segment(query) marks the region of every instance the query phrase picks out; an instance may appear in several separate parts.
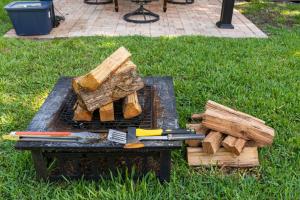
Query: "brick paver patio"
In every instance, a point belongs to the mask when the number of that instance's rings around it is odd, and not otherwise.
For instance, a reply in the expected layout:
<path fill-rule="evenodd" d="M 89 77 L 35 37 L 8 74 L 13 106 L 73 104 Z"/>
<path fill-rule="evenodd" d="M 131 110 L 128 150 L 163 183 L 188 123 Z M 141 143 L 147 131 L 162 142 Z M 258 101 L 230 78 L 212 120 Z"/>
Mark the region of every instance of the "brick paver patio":
<path fill-rule="evenodd" d="M 139 35 L 155 37 L 162 36 L 200 35 L 222 37 L 232 37 L 236 38 L 243 37 L 252 37 L 265 38 L 267 36 L 242 14 L 235 10 L 233 18 L 233 24 L 236 29 L 220 29 L 216 27 L 215 23 L 220 19 L 221 1 L 217 0 L 196 0 L 194 4 L 182 5 L 168 4 L 168 10 L 164 13 L 162 10 L 162 1 L 153 1 L 145 7 L 160 15 L 160 21 L 149 24 L 139 24 L 129 23 L 123 20 L 123 15 L 136 9 L 139 6 L 128 0 L 119 0 L 119 12 L 114 12 L 114 4 L 98 5 L 90 5 L 83 3 L 83 0 L 53 0 L 57 10 L 55 14 L 60 15 L 59 10 L 67 19 L 63 22 L 48 35 L 42 36 L 32 36 L 28 37 L 40 39 L 45 38 L 57 38 L 100 35 L 113 36 Z M 4 35 L 7 37 L 17 37 L 13 29 Z"/>

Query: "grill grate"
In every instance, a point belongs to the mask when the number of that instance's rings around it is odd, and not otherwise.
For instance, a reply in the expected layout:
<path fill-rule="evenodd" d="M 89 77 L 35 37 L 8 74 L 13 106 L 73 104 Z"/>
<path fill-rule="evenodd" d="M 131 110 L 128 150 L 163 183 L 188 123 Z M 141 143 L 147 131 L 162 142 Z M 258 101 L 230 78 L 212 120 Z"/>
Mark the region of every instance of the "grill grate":
<path fill-rule="evenodd" d="M 86 131 L 101 132 L 105 132 L 109 129 L 127 130 L 127 128 L 131 126 L 143 128 L 154 128 L 153 120 L 154 122 L 153 115 L 153 90 L 152 86 L 145 86 L 144 88 L 138 91 L 138 98 L 142 108 L 142 114 L 134 118 L 130 119 L 124 119 L 122 111 L 122 103 L 123 99 L 115 102 L 114 101 L 115 121 L 107 122 L 101 122 L 98 109 L 94 111 L 92 121 L 87 122 L 79 121 L 73 121 L 73 116 L 74 114 L 73 107 L 77 99 L 76 94 L 72 91 L 70 95 L 69 94 L 63 106 L 58 118 L 59 122 L 65 127 L 72 129 L 78 129 Z"/>

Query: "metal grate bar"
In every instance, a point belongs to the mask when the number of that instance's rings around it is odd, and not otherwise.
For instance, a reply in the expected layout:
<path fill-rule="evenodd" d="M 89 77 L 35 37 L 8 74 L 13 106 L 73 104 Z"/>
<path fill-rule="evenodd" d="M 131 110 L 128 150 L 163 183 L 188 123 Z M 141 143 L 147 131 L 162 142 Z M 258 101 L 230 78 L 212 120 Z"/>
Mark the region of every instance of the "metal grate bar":
<path fill-rule="evenodd" d="M 100 132 L 106 131 L 109 129 L 127 130 L 128 127 L 131 126 L 143 128 L 153 128 L 153 96 L 153 88 L 150 86 L 146 86 L 138 92 L 138 98 L 142 108 L 142 114 L 134 118 L 130 119 L 124 119 L 122 111 L 122 100 L 119 100 L 115 102 L 114 101 L 115 121 L 107 122 L 101 122 L 100 119 L 98 109 L 93 113 L 93 117 L 92 121 L 87 122 L 79 121 L 73 121 L 73 116 L 74 114 L 73 107 L 77 99 L 77 95 L 73 92 L 67 97 L 66 101 L 63 106 L 58 118 L 59 122 L 68 127 L 72 129 L 78 129 L 87 131 Z"/>

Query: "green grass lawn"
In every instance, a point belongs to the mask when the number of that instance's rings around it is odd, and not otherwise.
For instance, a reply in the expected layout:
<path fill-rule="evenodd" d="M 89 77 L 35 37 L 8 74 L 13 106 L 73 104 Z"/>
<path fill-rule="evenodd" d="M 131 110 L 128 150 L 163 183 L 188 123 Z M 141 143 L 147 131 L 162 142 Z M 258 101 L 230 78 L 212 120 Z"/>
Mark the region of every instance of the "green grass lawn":
<path fill-rule="evenodd" d="M 180 124 L 183 128 L 190 114 L 203 111 L 206 101 L 210 99 L 235 108 L 261 118 L 276 130 L 276 137 L 273 145 L 259 150 L 260 167 L 248 170 L 225 171 L 214 167 L 207 169 L 203 168 L 193 169 L 187 166 L 181 151 L 174 152 L 172 156 L 172 174 L 170 183 L 161 185 L 152 174 L 136 183 L 129 178 L 125 180 L 116 179 L 93 182 L 87 181 L 65 181 L 60 183 L 42 182 L 36 181 L 35 173 L 29 153 L 14 151 L 14 142 L 0 142 L 0 199 L 141 199 L 253 199 L 300 199 L 300 51 L 300 26 L 290 26 L 287 28 L 265 27 L 271 36 L 267 39 L 234 39 L 199 37 L 157 38 L 135 37 L 92 37 L 43 41 L 37 41 L 0 38 L 0 136 L 14 130 L 24 130 L 45 99 L 60 76 L 74 76 L 82 74 L 95 67 L 102 60 L 121 45 L 126 47 L 133 53 L 133 59 L 143 76 L 152 75 L 171 75 L 174 79 L 178 114 L 180 118 Z M 5 12 L 0 10 L 0 31 L 3 35 L 11 26 Z M 250 3 L 243 7 L 249 13 L 255 5 Z M 0 1 L 1 8 L 9 1 Z M 298 13 L 294 18 L 299 19 Z"/>

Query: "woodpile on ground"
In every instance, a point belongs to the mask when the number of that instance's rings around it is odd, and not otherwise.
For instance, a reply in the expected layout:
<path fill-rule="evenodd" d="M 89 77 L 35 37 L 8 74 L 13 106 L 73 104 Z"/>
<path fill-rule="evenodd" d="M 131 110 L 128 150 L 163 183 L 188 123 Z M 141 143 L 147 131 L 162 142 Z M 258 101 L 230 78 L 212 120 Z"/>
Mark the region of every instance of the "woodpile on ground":
<path fill-rule="evenodd" d="M 99 66 L 89 72 L 85 75 L 74 78 L 72 84 L 73 89 L 77 96 L 77 101 L 74 107 L 74 115 L 73 120 L 78 121 L 91 121 L 95 111 L 99 112 L 100 121 L 115 121 L 114 112 L 114 102 L 121 99 L 124 99 L 123 110 L 123 114 L 124 118 L 129 119 L 137 116 L 141 114 L 142 110 L 137 98 L 137 91 L 143 88 L 144 84 L 142 79 L 138 74 L 136 65 L 131 60 L 131 54 L 123 47 L 121 47 L 103 61 Z"/>
<path fill-rule="evenodd" d="M 205 134 L 206 136 L 203 141 L 191 140 L 186 140 L 187 148 L 187 154 L 188 164 L 191 166 L 206 166 L 215 165 L 225 167 L 253 167 L 259 165 L 258 151 L 258 147 L 263 147 L 272 144 L 275 133 L 273 128 L 267 126 L 263 120 L 257 118 L 247 114 L 227 107 L 212 101 L 208 101 L 205 108 L 205 112 L 201 114 L 193 114 L 191 117 L 194 123 L 187 124 L 187 128 L 192 128 L 199 134 Z"/>

